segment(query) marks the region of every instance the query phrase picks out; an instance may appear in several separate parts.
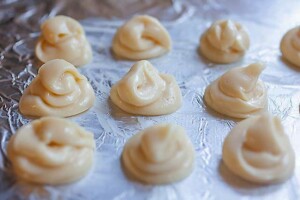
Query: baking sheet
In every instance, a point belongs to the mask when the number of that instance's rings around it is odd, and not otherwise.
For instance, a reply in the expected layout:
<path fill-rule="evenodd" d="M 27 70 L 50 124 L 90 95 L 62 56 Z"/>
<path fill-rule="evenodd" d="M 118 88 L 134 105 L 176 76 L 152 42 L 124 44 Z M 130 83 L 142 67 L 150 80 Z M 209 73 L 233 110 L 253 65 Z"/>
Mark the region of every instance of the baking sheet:
<path fill-rule="evenodd" d="M 146 0 L 142 1 L 132 0 L 119 1 L 115 0 L 84 0 L 47 1 L 31 0 L 1 0 L 0 5 L 0 126 L 0 199 L 70 199 L 74 200 L 85 199 L 150 199 L 161 200 L 176 199 L 180 200 L 201 199 L 270 199 L 275 200 L 300 199 L 300 120 L 299 113 L 300 91 L 300 70 L 282 60 L 279 48 L 280 39 L 288 29 L 300 24 L 300 1 L 294 0 L 283 1 L 277 0 L 252 1 L 248 0 L 241 1 L 209 0 Z M 94 133 L 97 148 L 95 165 L 88 176 L 76 183 L 57 187 L 32 185 L 16 181 L 10 170 L 10 165 L 6 157 L 6 144 L 11 135 L 21 126 L 33 120 L 20 115 L 18 111 L 18 102 L 22 93 L 37 73 L 37 68 L 40 64 L 34 56 L 34 45 L 39 33 L 39 24 L 47 18 L 58 14 L 65 14 L 80 20 L 92 45 L 94 58 L 93 62 L 78 70 L 89 78 L 98 99 L 91 110 L 75 117 L 69 118 Z M 231 174 L 221 161 L 221 151 L 223 140 L 237 120 L 225 118 L 207 108 L 203 102 L 203 94 L 206 86 L 224 72 L 233 67 L 244 65 L 261 60 L 267 67 L 261 77 L 268 87 L 269 99 L 269 111 L 281 118 L 296 153 L 296 164 L 295 175 L 282 185 L 262 186 L 248 183 Z M 179 83 L 183 96 L 183 105 L 181 109 L 170 115 L 154 117 L 132 116 L 125 113 L 114 106 L 109 99 L 110 88 L 129 70 L 134 62 L 115 60 L 110 50 L 112 38 L 117 28 L 134 14 L 149 14 L 160 19 L 170 33 L 173 41 L 173 50 L 165 56 L 149 60 L 162 72 L 173 74 Z M 196 166 L 194 172 L 186 179 L 177 183 L 159 186 L 147 186 L 128 180 L 122 172 L 119 159 L 125 142 L 139 130 L 160 122 L 170 122 L 179 124 L 185 128 L 196 150 Z M 198 55 L 197 51 L 200 36 L 213 21 L 223 18 L 237 20 L 247 27 L 251 40 L 251 47 L 242 61 L 227 65 L 215 65 Z"/>

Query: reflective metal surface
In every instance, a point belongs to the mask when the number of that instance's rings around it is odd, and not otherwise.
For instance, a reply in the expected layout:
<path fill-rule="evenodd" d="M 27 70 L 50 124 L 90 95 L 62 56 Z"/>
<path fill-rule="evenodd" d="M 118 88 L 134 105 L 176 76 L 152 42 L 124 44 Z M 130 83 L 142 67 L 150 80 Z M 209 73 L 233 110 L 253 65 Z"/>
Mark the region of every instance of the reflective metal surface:
<path fill-rule="evenodd" d="M 281 57 L 279 46 L 280 39 L 288 29 L 300 24 L 300 1 L 294 0 L 235 1 L 215 0 L 146 0 L 142 1 L 132 0 L 121 1 L 115 0 L 87 0 L 83 1 L 67 0 L 63 1 L 15 0 L 1 0 L 0 5 L 0 103 L 1 110 L 0 127 L 0 199 L 79 199 L 164 199 L 178 199 L 182 200 L 197 199 L 300 199 L 300 120 L 299 113 L 300 91 L 300 70 L 286 63 Z M 97 95 L 97 100 L 93 108 L 86 113 L 70 118 L 94 133 L 97 146 L 96 161 L 93 169 L 88 176 L 76 183 L 57 187 L 32 185 L 16 181 L 10 170 L 10 165 L 6 157 L 6 144 L 12 134 L 21 126 L 33 120 L 20 115 L 18 111 L 18 102 L 22 93 L 34 77 L 40 64 L 34 56 L 34 46 L 39 33 L 39 25 L 44 19 L 57 14 L 65 14 L 80 20 L 92 45 L 94 57 L 93 62 L 78 70 L 88 77 Z M 221 149 L 224 138 L 237 121 L 223 117 L 210 110 L 203 102 L 204 89 L 213 80 L 230 68 L 251 63 L 251 62 L 262 61 L 267 67 L 261 78 L 268 85 L 269 99 L 269 111 L 282 118 L 284 126 L 296 153 L 296 164 L 295 175 L 288 181 L 279 185 L 265 186 L 250 184 L 231 174 L 221 161 Z M 150 60 L 161 72 L 173 74 L 176 78 L 182 91 L 184 103 L 180 110 L 170 115 L 154 117 L 132 116 L 125 113 L 114 106 L 109 99 L 109 92 L 112 84 L 116 83 L 129 69 L 134 62 L 115 60 L 110 50 L 112 38 L 118 26 L 135 14 L 150 14 L 160 19 L 170 33 L 173 41 L 173 50 L 162 57 Z M 123 173 L 119 160 L 125 141 L 141 129 L 160 122 L 172 122 L 184 126 L 196 150 L 196 167 L 193 173 L 182 182 L 160 186 L 147 186 L 128 180 Z M 215 19 L 228 18 L 239 21 L 247 27 L 251 40 L 251 47 L 242 61 L 228 65 L 214 65 L 198 54 L 199 37 Z"/>

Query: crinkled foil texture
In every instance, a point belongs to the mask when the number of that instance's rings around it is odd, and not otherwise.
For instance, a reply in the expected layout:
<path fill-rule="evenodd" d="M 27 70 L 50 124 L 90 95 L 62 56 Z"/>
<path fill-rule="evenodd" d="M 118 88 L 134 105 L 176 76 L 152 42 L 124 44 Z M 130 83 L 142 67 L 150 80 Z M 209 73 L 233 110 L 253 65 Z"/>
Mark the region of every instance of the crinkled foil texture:
<path fill-rule="evenodd" d="M 300 121 L 299 112 L 300 90 L 300 70 L 282 60 L 279 48 L 280 39 L 288 29 L 300 24 L 300 2 L 296 0 L 281 1 L 277 0 L 258 1 L 246 0 L 242 1 L 208 0 L 146 0 L 142 1 L 128 0 L 121 1 L 115 0 L 78 0 L 54 1 L 25 0 L 2 0 L 0 4 L 0 103 L 1 110 L 0 127 L 0 200 L 23 199 L 114 199 L 118 200 L 137 199 L 173 200 L 208 199 L 300 199 L 300 157 L 296 156 L 296 166 L 295 175 L 282 185 L 260 186 L 248 183 L 232 175 L 221 161 L 221 152 L 223 140 L 237 120 L 225 118 L 207 108 L 203 101 L 204 88 L 213 80 L 230 68 L 258 61 L 265 63 L 267 67 L 261 78 L 265 81 L 269 92 L 269 112 L 280 116 L 296 153 L 300 156 Z M 6 145 L 11 135 L 21 126 L 33 120 L 18 113 L 18 102 L 22 93 L 37 73 L 37 66 L 41 65 L 34 55 L 34 46 L 39 34 L 39 24 L 48 17 L 63 13 L 80 20 L 92 45 L 94 57 L 92 63 L 78 70 L 88 77 L 95 91 L 97 99 L 93 108 L 87 112 L 70 118 L 94 133 L 97 147 L 96 160 L 92 173 L 77 183 L 58 187 L 46 186 L 36 186 L 16 181 L 10 170 L 10 165 L 6 156 Z M 115 60 L 110 49 L 113 36 L 119 26 L 134 14 L 150 14 L 160 19 L 170 33 L 173 41 L 173 48 L 171 52 L 159 58 L 149 60 L 162 72 L 174 74 L 183 93 L 183 107 L 172 115 L 153 117 L 131 116 L 116 108 L 109 99 L 110 88 L 128 71 L 133 62 Z M 196 150 L 196 166 L 194 172 L 182 182 L 160 186 L 147 186 L 128 180 L 122 172 L 120 157 L 123 147 L 128 138 L 143 128 L 162 122 L 172 122 L 184 126 Z M 251 46 L 244 59 L 237 63 L 226 65 L 214 65 L 198 54 L 199 37 L 214 20 L 226 18 L 237 20 L 246 26 L 250 34 Z"/>

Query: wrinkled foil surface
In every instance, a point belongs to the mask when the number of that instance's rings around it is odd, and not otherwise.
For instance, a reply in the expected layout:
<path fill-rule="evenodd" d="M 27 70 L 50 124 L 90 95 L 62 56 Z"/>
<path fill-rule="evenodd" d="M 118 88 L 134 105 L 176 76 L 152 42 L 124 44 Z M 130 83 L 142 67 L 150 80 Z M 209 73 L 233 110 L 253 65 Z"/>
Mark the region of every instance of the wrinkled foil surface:
<path fill-rule="evenodd" d="M 184 200 L 207 199 L 270 199 L 275 200 L 300 199 L 300 121 L 299 112 L 300 90 L 300 69 L 292 66 L 282 59 L 279 49 L 280 39 L 287 30 L 300 24 L 300 0 L 270 0 L 258 1 L 246 0 L 242 1 L 226 0 L 146 0 L 142 1 L 132 0 L 83 0 L 61 0 L 1 0 L 0 5 L 0 127 L 0 200 L 25 199 L 68 199 L 72 200 L 103 199 L 127 200 L 141 199 L 166 200 L 173 199 Z M 34 55 L 34 45 L 40 33 L 39 26 L 44 20 L 58 14 L 65 14 L 80 20 L 92 45 L 94 58 L 91 63 L 79 69 L 90 81 L 95 91 L 97 98 L 93 109 L 70 119 L 94 133 L 97 149 L 94 167 L 86 177 L 76 183 L 62 186 L 37 186 L 17 181 L 11 172 L 11 166 L 6 155 L 6 145 L 11 135 L 21 126 L 34 120 L 21 115 L 18 110 L 18 102 L 24 90 L 30 83 L 37 73 L 37 67 L 41 65 Z M 221 116 L 207 108 L 203 101 L 203 94 L 207 85 L 227 70 L 233 67 L 245 65 L 256 61 L 263 62 L 267 67 L 261 77 L 268 87 L 268 95 L 269 111 L 281 118 L 296 154 L 296 165 L 294 177 L 282 184 L 267 186 L 251 184 L 236 177 L 223 165 L 221 152 L 223 140 L 231 129 L 238 121 Z M 135 14 L 148 14 L 158 18 L 168 30 L 173 40 L 173 50 L 162 57 L 149 60 L 162 72 L 173 74 L 177 79 L 183 95 L 183 105 L 181 109 L 170 115 L 153 117 L 133 116 L 125 113 L 114 106 L 109 99 L 110 88 L 129 70 L 133 62 L 116 60 L 111 53 L 112 38 L 118 27 Z M 161 122 L 171 122 L 184 126 L 196 150 L 195 169 L 191 175 L 181 182 L 159 186 L 147 186 L 128 180 L 122 171 L 120 160 L 123 146 L 129 138 L 140 130 Z M 241 22 L 248 30 L 251 40 L 251 47 L 242 61 L 227 65 L 214 65 L 198 54 L 199 37 L 216 19 L 232 19 Z"/>

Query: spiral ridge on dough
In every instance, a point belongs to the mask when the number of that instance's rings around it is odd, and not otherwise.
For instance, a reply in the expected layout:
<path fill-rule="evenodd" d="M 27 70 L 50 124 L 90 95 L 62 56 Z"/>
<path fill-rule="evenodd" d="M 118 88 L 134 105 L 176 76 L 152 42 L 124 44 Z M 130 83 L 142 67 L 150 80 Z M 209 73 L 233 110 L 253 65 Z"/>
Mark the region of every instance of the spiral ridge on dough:
<path fill-rule="evenodd" d="M 116 33 L 113 40 L 112 48 L 114 52 L 118 57 L 126 59 L 135 60 L 139 60 L 152 58 L 160 56 L 168 52 L 171 48 L 171 40 L 168 32 L 167 31 L 156 18 L 150 16 L 144 15 L 139 16 L 135 16 L 119 28 Z"/>
<path fill-rule="evenodd" d="M 94 92 L 91 86 L 85 77 L 79 73 L 73 65 L 63 60 L 57 59 L 46 62 L 40 69 L 37 76 L 25 91 L 20 100 L 19 107 L 21 113 L 25 115 L 34 116 L 59 116 L 66 117 L 78 114 L 87 110 L 93 105 L 95 98 Z"/>
<path fill-rule="evenodd" d="M 257 183 L 261 183 L 265 184 L 282 182 L 292 176 L 295 166 L 295 155 L 290 143 L 287 135 L 285 135 L 280 119 L 272 116 L 267 113 L 263 114 L 263 115 L 252 117 L 242 121 L 236 125 L 225 139 L 223 147 L 223 160 L 227 167 L 235 174 L 246 180 Z"/>
<path fill-rule="evenodd" d="M 280 47 L 283 57 L 285 58 L 291 63 L 298 67 L 300 67 L 300 26 L 298 26 L 288 31 L 283 37 L 281 41 Z"/>
<path fill-rule="evenodd" d="M 182 100 L 181 92 L 177 83 L 174 77 L 170 75 L 164 74 L 160 74 L 157 69 L 152 66 L 150 62 L 144 60 L 138 62 L 134 64 L 128 73 L 118 82 L 113 86 L 110 93 L 110 97 L 114 104 L 118 106 L 121 109 L 129 113 L 135 114 L 146 115 L 159 115 L 168 114 L 176 111 L 181 106 Z"/>
<path fill-rule="evenodd" d="M 126 143 L 122 155 L 122 160 L 125 171 L 129 177 L 142 182 L 152 184 L 165 184 L 181 180 L 186 177 L 192 172 L 194 165 L 194 149 L 183 128 L 177 125 L 169 124 L 160 124 L 148 128 L 135 135 Z"/>
<path fill-rule="evenodd" d="M 260 74 L 265 68 L 262 64 L 258 63 L 254 63 L 246 67 L 240 67 L 231 69 L 219 78 L 213 82 L 206 88 L 204 96 L 205 101 L 209 107 L 218 112 L 227 116 L 238 118 L 245 118 L 262 113 L 267 109 L 267 91 L 265 86 L 263 82 L 258 79 Z"/>
<path fill-rule="evenodd" d="M 250 42 L 248 34 L 244 29 L 242 25 L 236 22 L 229 20 L 219 20 L 212 24 L 210 28 L 201 36 L 200 43 L 200 50 L 203 55 L 211 61 L 217 63 L 231 63 L 241 59 L 249 47 L 250 46 Z"/>
<path fill-rule="evenodd" d="M 85 33 L 81 25 L 75 20 L 69 17 L 65 16 L 56 16 L 45 21 L 41 26 L 41 35 L 35 49 L 35 53 L 38 59 L 45 63 L 53 59 L 63 59 L 71 63 L 76 66 L 81 66 L 87 64 L 92 58 L 92 52 L 91 47 L 88 41 L 85 36 Z"/>
<path fill-rule="evenodd" d="M 95 144 L 92 133 L 86 131 L 76 124 L 65 119 L 50 117 L 45 117 L 34 121 L 20 128 L 15 135 L 13 135 L 8 144 L 8 157 L 12 163 L 15 174 L 20 178 L 30 182 L 42 184 L 51 184 L 53 185 L 69 183 L 78 180 L 88 173 L 93 163 Z"/>

